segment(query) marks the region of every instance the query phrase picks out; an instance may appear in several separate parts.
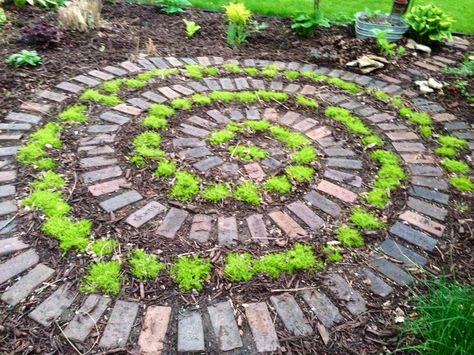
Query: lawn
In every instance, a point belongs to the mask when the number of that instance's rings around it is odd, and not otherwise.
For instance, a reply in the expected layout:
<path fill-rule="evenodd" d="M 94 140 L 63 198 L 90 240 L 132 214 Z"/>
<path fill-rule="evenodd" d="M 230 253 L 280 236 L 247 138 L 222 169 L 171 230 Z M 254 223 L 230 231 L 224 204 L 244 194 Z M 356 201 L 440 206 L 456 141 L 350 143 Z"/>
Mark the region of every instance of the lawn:
<path fill-rule="evenodd" d="M 321 8 L 325 15 L 332 19 L 346 19 L 350 18 L 358 11 L 368 8 L 375 10 L 379 9 L 385 11 L 389 11 L 392 4 L 392 0 L 364 0 L 360 1 L 346 0 L 321 0 L 320 4 Z M 421 4 L 434 3 L 445 11 L 456 20 L 453 26 L 453 31 L 469 33 L 474 33 L 474 0 L 464 0 L 460 1 L 446 0 L 416 0 L 414 4 Z M 295 13 L 302 12 L 308 12 L 312 10 L 313 0 L 242 0 L 253 12 L 262 14 L 288 16 Z M 197 7 L 209 9 L 221 9 L 223 5 L 227 4 L 231 0 L 191 0 L 192 4 Z"/>

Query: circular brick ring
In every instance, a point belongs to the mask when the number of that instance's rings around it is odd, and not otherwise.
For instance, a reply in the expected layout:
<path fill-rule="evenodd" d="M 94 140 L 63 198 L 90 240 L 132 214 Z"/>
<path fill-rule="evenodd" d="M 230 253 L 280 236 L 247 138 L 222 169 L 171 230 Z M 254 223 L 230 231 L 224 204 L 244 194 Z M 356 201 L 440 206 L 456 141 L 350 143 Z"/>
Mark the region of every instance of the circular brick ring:
<path fill-rule="evenodd" d="M 317 98 L 320 103 L 344 107 L 354 112 L 400 154 L 411 176 L 405 208 L 391 220 L 390 235 L 362 265 L 355 267 L 335 267 L 329 272 L 321 272 L 321 285 L 311 285 L 296 292 L 285 292 L 257 302 L 249 295 L 244 297 L 249 302 L 236 304 L 229 297 L 206 304 L 204 308 L 150 305 L 144 310 L 136 300 L 115 300 L 99 295 L 79 296 L 66 277 L 58 282 L 58 288 L 38 292 L 38 287 L 53 277 L 55 271 L 30 246 L 26 235 L 14 235 L 16 221 L 9 218 L 2 222 L 2 234 L 8 238 L 0 240 L 0 256 L 7 257 L 0 265 L 0 284 L 4 284 L 2 300 L 13 308 L 29 297 L 36 301 L 27 316 L 46 327 L 54 323 L 64 327 L 62 332 L 71 342 L 89 344 L 88 337 L 94 331 L 101 349 L 140 348 L 142 353 L 186 351 L 225 351 L 238 349 L 243 353 L 275 351 L 280 347 L 278 334 L 306 337 L 318 331 L 326 342 L 326 329 L 363 315 L 367 310 L 365 295 L 382 298 L 389 297 L 395 287 L 408 285 L 415 278 L 406 270 L 424 266 L 445 231 L 444 221 L 448 212 L 445 206 L 450 198 L 443 172 L 422 141 L 403 120 L 388 112 L 381 112 L 370 104 L 370 99 L 340 93 L 334 94 L 332 90 L 285 80 L 265 80 L 231 76 L 198 80 L 175 80 L 152 91 L 137 91 L 137 96 L 127 98 L 127 102 L 94 115 L 88 127 L 80 129 L 77 152 L 82 170 L 78 184 L 85 184 L 101 209 L 122 219 L 121 224 L 135 229 L 158 220 L 156 234 L 172 239 L 178 237 L 203 242 L 216 235 L 218 244 L 231 246 L 241 239 L 242 230 L 247 229 L 249 238 L 262 242 L 274 231 L 291 239 L 316 236 L 324 224 L 341 221 L 348 207 L 357 201 L 363 185 L 360 172 L 365 168 L 361 160 L 351 148 L 334 138 L 334 128 L 315 119 L 277 105 L 264 108 L 255 107 L 244 113 L 232 109 L 208 110 L 203 117 L 190 116 L 177 130 L 172 142 L 193 165 L 218 168 L 225 163 L 213 166 L 207 162 L 216 159 L 199 149 L 211 126 L 246 117 L 260 118 L 288 126 L 305 134 L 321 154 L 325 167 L 318 170 L 317 178 L 296 200 L 277 208 L 270 206 L 262 212 L 244 216 L 219 216 L 215 225 L 213 218 L 203 213 L 190 213 L 185 208 L 149 197 L 133 182 L 135 178 L 125 171 L 125 156 L 117 153 L 120 146 L 115 131 L 135 120 L 152 102 L 163 103 L 175 98 L 213 90 L 275 90 Z M 36 101 L 23 104 L 19 112 L 11 112 L 0 128 L 13 136 L 17 132 L 26 132 L 41 123 L 41 117 L 71 99 L 87 87 L 95 87 L 105 80 L 135 74 L 151 68 L 181 67 L 187 63 L 221 66 L 225 61 L 221 58 L 141 58 L 136 63 L 126 62 L 93 71 L 57 85 L 56 89 L 40 92 Z M 357 83 L 363 86 L 372 86 L 391 94 L 402 92 L 402 88 L 395 84 L 347 72 L 297 63 L 275 63 L 288 70 L 313 71 Z M 462 124 L 439 105 L 425 101 L 417 101 L 418 105 L 437 111 L 433 118 L 447 126 Z M 14 185 L 6 185 L 1 188 L 2 196 L 11 198 L 0 204 L 1 215 L 16 213 L 17 206 L 12 197 L 15 193 Z M 16 180 L 16 168 L 8 157 L 3 163 L 0 179 L 6 183 Z M 271 62 L 250 60 L 228 62 L 245 67 L 264 67 Z M 19 146 L 4 147 L 0 149 L 4 157 L 14 156 Z M 473 134 L 470 126 L 466 125 L 459 129 L 465 137 Z M 78 311 L 70 317 L 64 317 L 64 311 L 71 307 Z M 184 236 L 179 232 L 186 220 L 190 224 Z M 136 328 L 137 319 L 144 324 Z"/>

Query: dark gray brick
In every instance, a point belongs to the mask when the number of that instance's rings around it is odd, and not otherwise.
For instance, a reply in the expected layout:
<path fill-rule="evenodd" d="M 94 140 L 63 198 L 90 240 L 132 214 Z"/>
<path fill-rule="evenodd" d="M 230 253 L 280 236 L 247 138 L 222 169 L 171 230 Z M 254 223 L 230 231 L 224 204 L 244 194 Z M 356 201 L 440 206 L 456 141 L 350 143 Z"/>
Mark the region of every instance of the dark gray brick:
<path fill-rule="evenodd" d="M 157 103 L 163 103 L 167 101 L 167 99 L 163 96 L 154 92 L 149 91 L 145 91 L 147 92 L 142 93 L 142 96 L 149 100 L 154 102 Z"/>
<path fill-rule="evenodd" d="M 277 296 L 271 296 L 270 299 L 271 302 L 275 308 L 278 315 L 282 321 L 288 331 L 294 336 L 308 336 L 313 334 L 313 330 L 309 322 L 304 315 L 293 296 L 292 297 L 289 293 L 285 293 Z"/>
<path fill-rule="evenodd" d="M 409 195 L 416 197 L 420 197 L 429 200 L 437 202 L 443 204 L 447 204 L 449 200 L 449 195 L 433 190 L 424 187 L 416 186 L 412 186 L 409 190 Z"/>
<path fill-rule="evenodd" d="M 358 291 L 352 288 L 343 277 L 337 274 L 330 274 L 324 279 L 323 284 L 335 295 L 338 300 L 342 302 L 351 313 L 356 316 L 366 311 L 367 309 L 366 304 L 364 300 Z"/>
<path fill-rule="evenodd" d="M 224 162 L 223 161 L 220 157 L 216 156 L 212 156 L 205 158 L 194 164 L 193 163 L 193 167 L 200 171 L 206 171 L 210 169 L 214 168 L 222 164 Z"/>
<path fill-rule="evenodd" d="M 3 156 L 1 157 L 16 155 L 17 151 L 19 150 L 20 146 L 9 146 L 7 147 L 0 147 L 0 156 Z"/>
<path fill-rule="evenodd" d="M 251 78 L 250 83 L 252 87 L 253 88 L 259 90 L 264 90 L 265 88 L 265 84 L 263 80 L 257 79 L 252 79 Z"/>
<path fill-rule="evenodd" d="M 36 115 L 29 114 L 21 112 L 10 112 L 4 119 L 8 121 L 21 122 L 32 124 L 37 124 L 41 119 L 41 117 Z"/>
<path fill-rule="evenodd" d="M 328 156 L 333 157 L 340 157 L 353 156 L 356 154 L 351 149 L 339 148 L 326 148 L 328 149 L 324 149 L 324 153 Z"/>
<path fill-rule="evenodd" d="M 31 267 L 37 264 L 39 260 L 39 256 L 35 251 L 30 249 L 20 254 L 15 256 L 0 264 L 0 284 L 18 275 L 26 270 Z"/>
<path fill-rule="evenodd" d="M 209 89 L 209 90 L 214 91 L 221 90 L 221 88 L 218 81 L 214 79 L 210 79 L 206 78 L 203 80 L 205 84 L 206 84 Z"/>
<path fill-rule="evenodd" d="M 109 111 L 107 111 L 100 115 L 100 119 L 110 122 L 120 125 L 123 125 L 129 122 L 129 118 L 128 118 L 125 116 Z"/>
<path fill-rule="evenodd" d="M 412 250 L 407 248 L 391 239 L 387 239 L 380 245 L 380 249 L 386 254 L 398 260 L 402 261 L 405 265 L 409 266 L 418 265 L 423 266 L 427 263 L 427 259 Z"/>
<path fill-rule="evenodd" d="M 373 293 L 382 297 L 385 297 L 389 295 L 393 290 L 394 289 L 390 286 L 382 279 L 376 275 L 371 271 L 368 269 L 364 269 L 364 273 L 367 278 L 370 282 L 370 284 L 369 288 Z"/>
<path fill-rule="evenodd" d="M 208 115 L 219 124 L 225 124 L 231 121 L 230 120 L 230 119 L 217 110 L 209 110 L 211 111 L 207 111 L 207 115 Z"/>
<path fill-rule="evenodd" d="M 465 130 L 470 128 L 470 125 L 463 121 L 451 121 L 453 122 L 448 122 L 444 124 L 444 128 L 449 131 L 461 130 Z"/>
<path fill-rule="evenodd" d="M 297 201 L 286 206 L 292 212 L 307 225 L 311 230 L 316 231 L 320 229 L 323 224 L 324 226 L 324 220 L 311 210 L 303 201 Z"/>
<path fill-rule="evenodd" d="M 234 313 L 231 304 L 227 301 L 212 305 L 207 308 L 210 318 L 212 327 L 220 349 L 222 351 L 229 351 L 243 346 L 238 327 L 234 317 Z"/>
<path fill-rule="evenodd" d="M 449 186 L 445 180 L 429 177 L 413 176 L 411 182 L 415 185 L 430 187 L 430 188 L 440 190 L 446 190 L 450 187 Z"/>
<path fill-rule="evenodd" d="M 410 170 L 413 175 L 422 176 L 438 177 L 443 176 L 443 172 L 439 167 L 430 165 L 416 164 L 408 164 L 408 166 Z"/>
<path fill-rule="evenodd" d="M 179 315 L 178 320 L 178 338 L 177 342 L 178 352 L 198 352 L 205 351 L 204 335 L 202 319 L 201 315 L 197 312 L 187 312 L 187 313 Z"/>
<path fill-rule="evenodd" d="M 203 118 L 196 116 L 192 116 L 186 121 L 192 123 L 205 129 L 209 129 L 211 130 L 216 128 L 217 126 L 217 124 L 213 122 Z"/>
<path fill-rule="evenodd" d="M 162 59 L 164 58 L 158 57 L 150 57 L 152 58 L 148 58 L 157 68 L 161 69 L 165 69 L 169 68 L 169 65 Z"/>
<path fill-rule="evenodd" d="M 80 164 L 81 168 L 85 168 L 85 169 L 89 168 L 105 166 L 117 164 L 118 160 L 114 158 L 107 158 L 103 156 L 94 156 L 96 157 L 84 158 L 80 160 Z"/>
<path fill-rule="evenodd" d="M 223 78 L 219 79 L 219 80 L 221 87 L 222 85 L 223 90 L 233 91 L 237 89 L 236 88 L 232 80 L 228 78 Z"/>
<path fill-rule="evenodd" d="M 198 147 L 196 148 L 190 148 L 179 152 L 179 156 L 182 158 L 199 158 L 211 155 L 213 153 L 206 147 Z"/>
<path fill-rule="evenodd" d="M 127 99 L 127 103 L 131 104 L 131 105 L 139 108 L 143 110 L 145 110 L 149 109 L 152 103 L 143 99 L 136 97 L 134 98 Z"/>
<path fill-rule="evenodd" d="M 159 227 L 156 232 L 159 235 L 170 239 L 175 237 L 176 234 L 181 227 L 184 222 L 189 214 L 189 213 L 184 210 L 179 209 L 175 208 L 171 208 L 168 213 L 165 217 L 162 223 Z"/>
<path fill-rule="evenodd" d="M 239 90 L 246 90 L 250 88 L 250 86 L 246 78 L 236 78 L 235 80 L 236 88 Z"/>
<path fill-rule="evenodd" d="M 188 148 L 188 147 L 192 148 L 197 147 L 201 147 L 206 145 L 206 143 L 203 139 L 193 138 L 176 138 L 174 139 L 173 140 L 173 146 L 176 148 Z"/>
<path fill-rule="evenodd" d="M 194 90 L 179 84 L 178 85 L 174 85 L 173 84 L 172 89 L 180 93 L 185 96 L 189 96 L 195 93 L 195 91 Z"/>
<path fill-rule="evenodd" d="M 92 125 L 87 127 L 87 132 L 90 133 L 107 133 L 114 132 L 118 130 L 120 126 L 118 125 Z"/>
<path fill-rule="evenodd" d="M 322 195 L 312 190 L 305 194 L 305 199 L 317 208 L 330 215 L 333 217 L 339 216 L 341 212 L 341 209 L 338 204 L 328 199 Z"/>
<path fill-rule="evenodd" d="M 413 277 L 407 273 L 402 269 L 395 264 L 387 260 L 382 256 L 378 255 L 374 255 L 370 263 L 370 265 L 390 279 L 400 285 L 405 286 L 409 284 L 413 281 Z"/>
<path fill-rule="evenodd" d="M 437 206 L 412 197 L 409 197 L 407 201 L 407 205 L 411 208 L 421 213 L 437 219 L 443 221 L 447 215 L 448 211 L 446 209 L 438 207 Z"/>
<path fill-rule="evenodd" d="M 330 300 L 326 295 L 322 293 L 315 290 L 305 290 L 300 292 L 301 296 L 308 305 L 314 314 L 324 326 L 330 328 L 334 325 L 343 321 L 344 320 L 340 313 L 338 309 Z"/>
<path fill-rule="evenodd" d="M 235 217 L 218 217 L 218 241 L 220 245 L 224 245 L 229 246 L 234 244 L 238 239 L 238 233 L 237 222 Z"/>
<path fill-rule="evenodd" d="M 0 202 L 0 216 L 6 215 L 17 211 L 17 205 L 16 201 L 12 200 L 6 200 L 8 201 Z"/>
<path fill-rule="evenodd" d="M 28 316 L 43 326 L 47 327 L 63 313 L 72 303 L 78 294 L 72 290 L 72 285 L 69 283 L 64 283 L 51 295 L 43 302 L 32 311 Z"/>
<path fill-rule="evenodd" d="M 166 210 L 165 206 L 156 201 L 152 201 L 147 204 L 141 208 L 129 215 L 125 221 L 125 222 L 134 227 L 138 228 Z"/>
<path fill-rule="evenodd" d="M 1 239 L 0 240 L 0 257 L 28 248 L 29 248 L 29 245 L 23 242 L 16 237 L 11 237 L 13 238 Z"/>
<path fill-rule="evenodd" d="M 183 124 L 179 125 L 182 127 L 181 130 L 183 133 L 196 137 L 203 138 L 207 136 L 210 132 L 206 130 L 189 125 L 183 123 Z"/>
<path fill-rule="evenodd" d="M 0 130 L 5 131 L 27 131 L 31 130 L 32 126 L 31 124 L 25 123 L 0 123 Z"/>
<path fill-rule="evenodd" d="M 360 176 L 343 172 L 337 170 L 331 169 L 326 169 L 324 173 L 324 177 L 340 182 L 356 187 L 360 187 L 362 184 L 362 179 Z"/>
<path fill-rule="evenodd" d="M 0 198 L 15 195 L 16 191 L 16 189 L 14 185 L 1 185 L 0 188 Z"/>
<path fill-rule="evenodd" d="M 362 169 L 362 161 L 358 160 L 347 159 L 339 158 L 328 158 L 327 161 L 327 165 L 330 167 L 342 168 L 349 169 L 358 170 Z"/>
<path fill-rule="evenodd" d="M 127 74 L 128 73 L 124 70 L 113 66 L 107 66 L 103 68 L 103 70 L 118 76 L 123 76 Z"/>
<path fill-rule="evenodd" d="M 400 222 L 396 222 L 390 229 L 390 233 L 398 237 L 427 251 L 432 251 L 437 244 L 437 240 L 432 238 L 426 234 L 412 228 L 411 227 Z"/>
<path fill-rule="evenodd" d="M 64 91 L 65 91 L 76 94 L 84 90 L 84 87 L 81 86 L 76 84 L 64 81 L 55 86 L 55 87 Z"/>
<path fill-rule="evenodd" d="M 102 145 L 108 143 L 113 143 L 115 140 L 115 134 L 99 134 L 95 136 L 82 138 L 80 141 L 80 145 L 82 146 L 93 145 Z"/>
<path fill-rule="evenodd" d="M 258 242 L 262 243 L 266 243 L 268 242 L 267 235 L 268 235 L 266 226 L 263 220 L 263 216 L 260 214 L 255 214 L 248 216 L 246 220 L 252 239 L 253 239 Z"/>
<path fill-rule="evenodd" d="M 230 116 L 231 120 L 238 121 L 240 121 L 244 119 L 244 116 L 241 111 L 237 110 L 231 110 L 230 112 Z"/>
<path fill-rule="evenodd" d="M 120 300 L 118 300 L 115 305 L 112 312 L 99 343 L 99 347 L 107 349 L 121 348 L 125 346 L 127 342 L 138 312 L 139 304 Z"/>
<path fill-rule="evenodd" d="M 136 191 L 128 191 L 101 202 L 100 205 L 102 208 L 108 212 L 113 212 L 122 208 L 130 204 L 140 201 L 143 197 Z"/>
<path fill-rule="evenodd" d="M 208 91 L 209 89 L 205 86 L 198 82 L 194 81 L 187 81 L 186 84 L 188 86 L 197 92 L 201 93 L 204 92 Z"/>
<path fill-rule="evenodd" d="M 212 217 L 206 215 L 200 214 L 196 214 L 193 218 L 191 229 L 189 235 L 189 239 L 191 239 L 202 243 L 208 241 L 211 233 L 212 227 Z"/>

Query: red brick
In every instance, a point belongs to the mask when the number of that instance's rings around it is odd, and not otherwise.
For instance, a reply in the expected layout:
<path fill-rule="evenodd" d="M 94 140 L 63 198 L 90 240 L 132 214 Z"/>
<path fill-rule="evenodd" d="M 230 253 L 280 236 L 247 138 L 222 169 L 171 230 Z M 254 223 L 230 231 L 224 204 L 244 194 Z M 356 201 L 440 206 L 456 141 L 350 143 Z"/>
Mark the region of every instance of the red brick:
<path fill-rule="evenodd" d="M 390 132 L 386 133 L 387 136 L 390 140 L 395 141 L 400 141 L 415 140 L 419 140 L 419 138 L 415 133 L 408 131 L 398 131 L 394 132 Z"/>
<path fill-rule="evenodd" d="M 276 223 L 279 228 L 291 238 L 299 238 L 307 236 L 307 232 L 295 221 L 287 214 L 283 212 L 279 211 L 274 211 L 276 212 L 269 213 L 269 217 Z"/>
<path fill-rule="evenodd" d="M 306 135 L 313 140 L 315 140 L 323 138 L 328 136 L 332 134 L 331 130 L 328 127 L 324 126 L 323 126 L 305 133 L 307 134 Z"/>
<path fill-rule="evenodd" d="M 0 171 L 0 182 L 6 182 L 11 181 L 16 179 L 17 175 L 17 171 L 15 170 L 11 170 L 9 171 Z"/>
<path fill-rule="evenodd" d="M 353 192 L 330 182 L 325 180 L 323 180 L 318 184 L 317 188 L 318 190 L 326 193 L 339 199 L 348 203 L 352 203 L 356 201 L 358 196 Z"/>
<path fill-rule="evenodd" d="M 244 165 L 244 167 L 249 177 L 257 181 L 262 181 L 265 177 L 266 175 L 263 170 L 259 164 L 255 162 L 250 164 Z"/>
<path fill-rule="evenodd" d="M 272 320 L 272 318 L 265 303 L 261 302 L 257 303 L 246 304 L 245 311 L 247 318 L 256 346 L 258 352 L 272 352 L 277 350 L 279 346 L 277 335 Z"/>
<path fill-rule="evenodd" d="M 126 114 L 128 114 L 133 116 L 137 116 L 141 114 L 142 112 L 142 110 L 136 107 L 125 104 L 120 104 L 112 108 L 115 110 Z"/>
<path fill-rule="evenodd" d="M 263 114 L 263 118 L 266 120 L 273 121 L 277 121 L 278 119 L 279 114 L 278 113 L 275 109 L 271 108 L 266 108 Z"/>
<path fill-rule="evenodd" d="M 452 114 L 448 113 L 437 113 L 432 116 L 433 120 L 437 122 L 444 122 L 457 120 L 456 116 Z"/>
<path fill-rule="evenodd" d="M 20 107 L 21 110 L 34 111 L 32 112 L 46 113 L 51 110 L 51 105 L 44 104 L 32 102 L 24 102 Z"/>
<path fill-rule="evenodd" d="M 212 227 L 212 217 L 205 215 L 200 214 L 196 214 L 193 219 L 191 229 L 189 235 L 189 239 L 195 240 L 199 242 L 205 242 L 209 239 Z"/>
<path fill-rule="evenodd" d="M 420 164 L 431 164 L 435 162 L 435 158 L 431 155 L 423 154 L 417 153 L 419 154 L 413 153 L 408 153 L 406 154 L 402 154 L 401 156 L 403 160 L 407 163 Z"/>
<path fill-rule="evenodd" d="M 171 314 L 171 307 L 153 306 L 149 306 L 145 314 L 143 326 L 138 340 L 138 344 L 140 349 L 140 354 L 145 355 L 151 355 L 160 354 L 164 347 L 165 339 Z"/>
<path fill-rule="evenodd" d="M 428 232 L 439 237 L 441 237 L 443 234 L 445 228 L 446 227 L 442 225 L 412 211 L 406 211 L 399 216 L 403 220 Z"/>

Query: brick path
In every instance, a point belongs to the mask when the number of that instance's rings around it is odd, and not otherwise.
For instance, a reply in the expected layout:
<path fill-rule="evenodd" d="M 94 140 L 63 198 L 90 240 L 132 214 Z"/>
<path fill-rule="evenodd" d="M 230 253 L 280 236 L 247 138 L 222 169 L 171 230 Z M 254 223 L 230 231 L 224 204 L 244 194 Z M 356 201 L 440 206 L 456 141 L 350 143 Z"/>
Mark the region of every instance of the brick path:
<path fill-rule="evenodd" d="M 157 235 L 165 241 L 177 238 L 184 225 L 189 224 L 184 237 L 199 243 L 210 242 L 231 247 L 246 236 L 263 245 L 274 235 L 279 233 L 291 239 L 311 240 L 327 226 L 339 223 L 368 183 L 361 178 L 365 162 L 345 143 L 334 138 L 334 127 L 320 124 L 317 119 L 286 109 L 267 109 L 252 107 L 244 113 L 233 108 L 222 110 L 211 109 L 201 117 L 190 114 L 172 141 L 180 156 L 192 160 L 197 171 L 239 172 L 260 181 L 282 163 L 277 153 L 260 162 L 234 168 L 214 154 L 204 138 L 209 132 L 230 122 L 245 119 L 268 119 L 303 133 L 310 138 L 321 157 L 322 165 L 316 180 L 300 198 L 281 207 L 267 207 L 260 212 L 237 218 L 232 215 L 216 217 L 210 214 L 197 214 L 145 195 L 129 182 L 126 166 L 120 166 L 116 145 L 116 132 L 142 114 L 151 103 L 165 103 L 174 98 L 212 90 L 272 89 L 313 96 L 326 105 L 333 104 L 353 110 L 401 155 L 411 176 L 406 189 L 408 194 L 406 205 L 387 229 L 386 239 L 375 250 L 365 264 L 352 268 L 336 267 L 333 272 L 321 272 L 322 282 L 296 291 L 278 293 L 266 300 L 254 300 L 250 294 L 246 304 L 234 304 L 231 297 L 221 297 L 197 308 L 190 305 L 171 307 L 167 304 L 158 304 L 145 308 L 136 300 L 114 299 L 99 295 L 85 295 L 77 292 L 77 286 L 59 279 L 53 287 L 41 288 L 57 277 L 48 260 L 41 260 L 34 247 L 25 243 L 16 231 L 18 204 L 15 198 L 17 171 L 14 156 L 23 139 L 44 120 L 45 114 L 89 87 L 95 86 L 104 80 L 130 75 L 152 68 L 178 68 L 189 62 L 219 66 L 225 61 L 220 57 L 169 58 L 143 58 L 135 62 L 129 61 L 79 75 L 48 90 L 40 91 L 37 97 L 7 115 L 0 125 L 2 133 L 0 183 L 0 292 L 3 303 L 14 306 L 26 301 L 34 303 L 34 308 L 27 316 L 47 328 L 58 318 L 68 339 L 80 343 L 97 331 L 96 322 L 106 324 L 99 336 L 98 348 L 107 349 L 127 347 L 140 349 L 143 354 L 210 351 L 218 353 L 237 349 L 241 353 L 269 352 L 279 350 L 281 335 L 308 337 L 312 341 L 319 341 L 313 336 L 318 333 L 326 343 L 328 332 L 339 324 L 351 321 L 368 310 L 367 302 L 382 302 L 396 287 L 409 285 L 415 279 L 411 271 L 428 263 L 432 252 L 446 233 L 445 222 L 448 218 L 450 195 L 445 173 L 438 166 L 438 160 L 409 124 L 394 113 L 381 111 L 365 103 L 362 97 L 348 94 L 334 95 L 322 92 L 315 86 L 303 86 L 285 79 L 264 81 L 246 77 L 193 80 L 174 80 L 175 84 L 143 91 L 122 104 L 93 117 L 78 146 L 81 170 L 79 178 L 103 210 L 124 215 L 120 226 L 139 229 L 153 221 L 158 222 Z M 391 93 L 408 93 L 406 89 L 413 76 L 431 75 L 451 59 L 443 57 L 435 57 L 430 60 L 417 62 L 411 73 L 396 79 L 385 76 L 370 77 L 328 68 L 296 63 L 276 63 L 280 68 L 312 70 Z M 472 154 L 474 147 L 474 128 L 451 114 L 440 105 L 422 98 L 415 98 L 413 102 L 418 108 L 435 114 L 433 119 L 443 125 L 443 129 L 468 140 Z M 249 59 L 229 62 L 246 66 L 265 66 L 271 62 Z M 69 321 L 62 321 L 59 317 L 68 309 L 76 313 Z M 177 329 L 176 341 L 168 339 L 167 329 Z"/>

